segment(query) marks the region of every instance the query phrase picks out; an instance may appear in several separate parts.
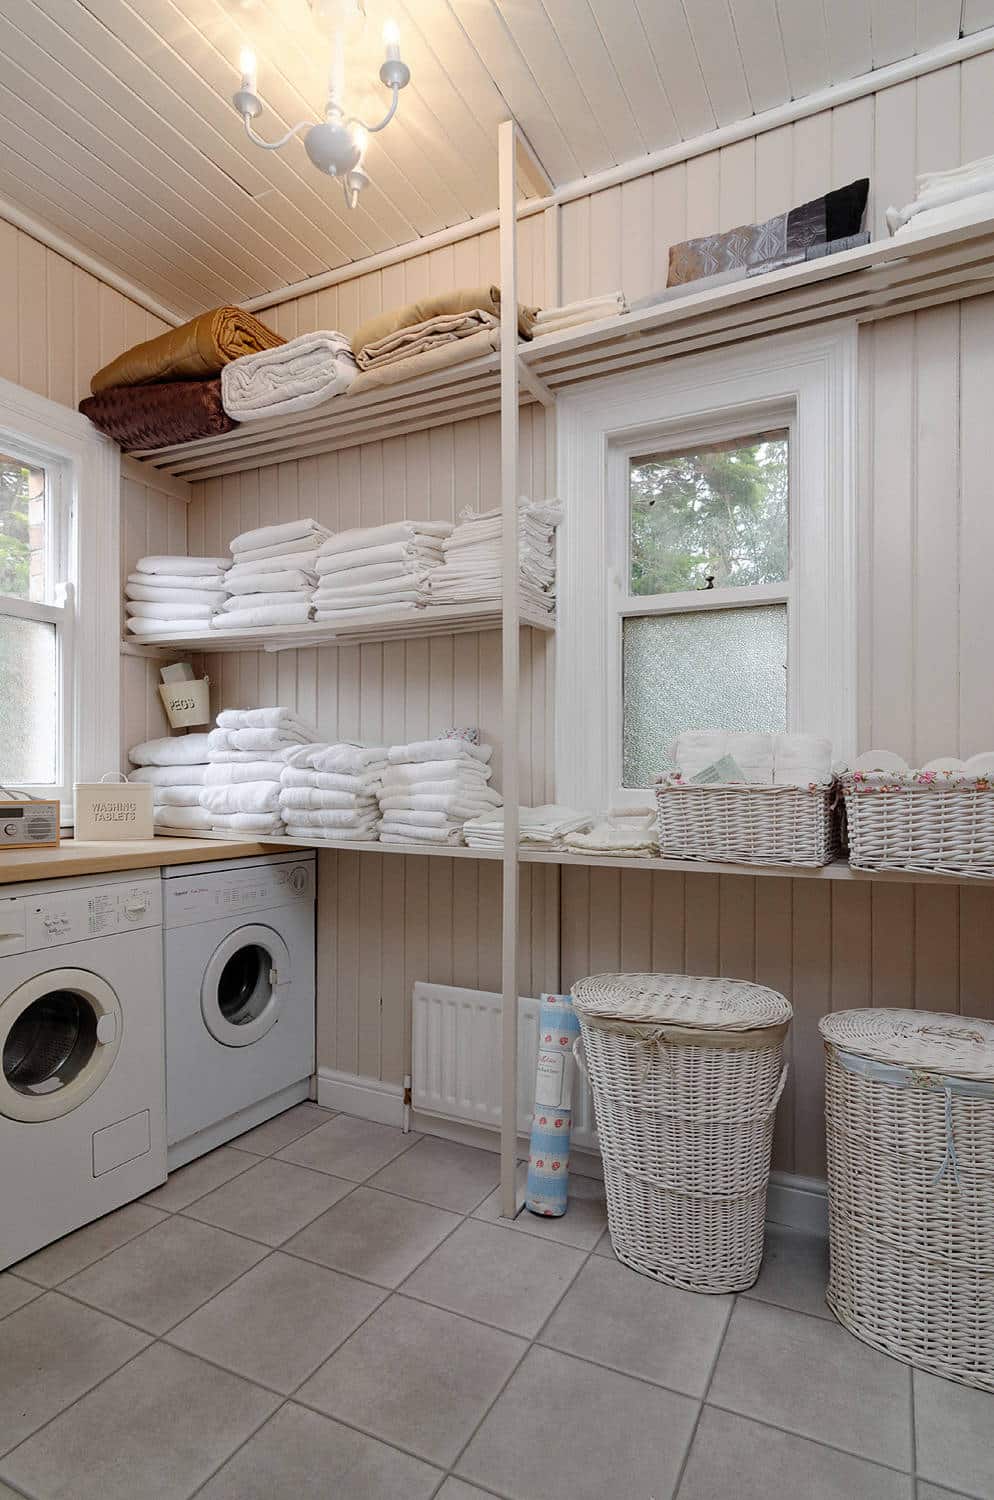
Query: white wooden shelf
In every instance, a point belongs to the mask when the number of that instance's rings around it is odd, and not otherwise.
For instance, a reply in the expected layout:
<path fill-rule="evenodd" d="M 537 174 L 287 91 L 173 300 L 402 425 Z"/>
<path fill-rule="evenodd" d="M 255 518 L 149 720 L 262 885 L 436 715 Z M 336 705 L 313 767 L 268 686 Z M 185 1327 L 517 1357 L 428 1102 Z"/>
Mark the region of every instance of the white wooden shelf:
<path fill-rule="evenodd" d="M 356 611 L 354 624 L 311 622 L 300 625 L 276 625 L 244 631 L 211 629 L 195 634 L 165 631 L 143 636 L 130 635 L 121 642 L 123 654 L 157 656 L 182 650 L 200 653 L 233 652 L 257 650 L 268 652 L 319 647 L 325 645 L 344 645 L 417 639 L 503 628 L 501 604 L 497 599 L 491 603 L 461 606 L 426 606 L 423 610 L 399 612 L 392 618 Z M 549 633 L 555 630 L 555 615 L 521 604 L 520 623 Z"/>

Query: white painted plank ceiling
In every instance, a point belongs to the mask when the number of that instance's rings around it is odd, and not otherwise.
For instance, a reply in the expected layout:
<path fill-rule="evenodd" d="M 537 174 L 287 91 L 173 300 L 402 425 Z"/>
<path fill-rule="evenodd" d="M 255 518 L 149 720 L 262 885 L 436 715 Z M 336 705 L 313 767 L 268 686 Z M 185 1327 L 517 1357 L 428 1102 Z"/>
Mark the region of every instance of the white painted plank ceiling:
<path fill-rule="evenodd" d="M 367 0 L 367 23 L 349 38 L 349 104 L 368 119 L 381 113 L 385 94 L 377 79 L 383 19 L 396 18 L 413 75 L 395 123 L 373 141 L 367 160 L 373 183 L 356 212 L 346 211 L 337 185 L 318 176 L 296 140 L 281 152 L 263 153 L 247 141 L 230 103 L 241 46 L 255 47 L 266 111 L 259 127 L 270 139 L 322 107 L 327 69 L 326 46 L 306 0 L 0 0 L 0 196 L 176 313 L 188 315 L 216 301 L 250 298 L 471 219 L 496 207 L 496 124 L 513 112 L 558 186 L 588 176 L 994 24 L 994 0 L 418 0 Z"/>

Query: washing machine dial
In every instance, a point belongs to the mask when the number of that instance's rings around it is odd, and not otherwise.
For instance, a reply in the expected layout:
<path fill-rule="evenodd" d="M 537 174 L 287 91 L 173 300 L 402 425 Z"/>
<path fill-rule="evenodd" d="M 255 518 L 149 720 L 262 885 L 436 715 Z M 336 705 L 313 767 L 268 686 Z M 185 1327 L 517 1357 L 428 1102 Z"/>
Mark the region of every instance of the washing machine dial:
<path fill-rule="evenodd" d="M 133 922 L 140 920 L 147 912 L 149 908 L 149 899 L 147 895 L 141 892 L 131 892 L 123 900 L 123 913 L 126 919 Z"/>
<path fill-rule="evenodd" d="M 292 870 L 289 875 L 288 882 L 292 890 L 297 894 L 301 894 L 307 889 L 307 872 L 303 868 L 297 867 Z"/>

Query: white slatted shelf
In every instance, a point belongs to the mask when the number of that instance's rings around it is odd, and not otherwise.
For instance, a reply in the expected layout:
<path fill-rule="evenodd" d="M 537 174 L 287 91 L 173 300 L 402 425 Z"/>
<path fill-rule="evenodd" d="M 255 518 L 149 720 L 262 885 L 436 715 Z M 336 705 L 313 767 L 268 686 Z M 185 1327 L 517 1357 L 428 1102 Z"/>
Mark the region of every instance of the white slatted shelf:
<path fill-rule="evenodd" d="M 491 602 L 461 606 L 434 605 L 388 618 L 356 610 L 354 623 L 314 622 L 298 625 L 278 625 L 246 630 L 207 629 L 198 634 L 165 631 L 141 636 L 130 635 L 121 643 L 124 654 L 145 656 L 180 650 L 211 653 L 262 650 L 267 652 L 318 647 L 325 645 L 345 645 L 415 639 L 499 629 L 503 626 L 500 599 Z M 521 603 L 521 623 L 548 632 L 555 631 L 555 616 Z"/>

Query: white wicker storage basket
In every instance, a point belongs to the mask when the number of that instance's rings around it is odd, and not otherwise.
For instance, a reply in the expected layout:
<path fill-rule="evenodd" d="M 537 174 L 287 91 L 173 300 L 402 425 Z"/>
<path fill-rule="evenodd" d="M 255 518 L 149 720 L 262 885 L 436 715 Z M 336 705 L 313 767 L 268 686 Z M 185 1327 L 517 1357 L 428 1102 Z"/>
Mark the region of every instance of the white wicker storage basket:
<path fill-rule="evenodd" d="M 572 989 L 594 1101 L 603 1161 L 611 1242 L 618 1258 L 638 1271 L 684 1289 L 715 1293 L 740 1290 L 754 1283 L 762 1261 L 766 1199 L 775 1110 L 786 1080 L 784 1040 L 793 1010 L 778 993 L 747 982 L 677 975 L 611 974 L 582 979 Z"/>
<path fill-rule="evenodd" d="M 660 854 L 675 858 L 763 864 L 818 866 L 829 863 L 840 851 L 839 822 L 834 811 L 836 796 L 834 785 L 803 787 L 746 783 L 698 784 L 683 781 L 677 772 L 657 779 L 656 794 Z"/>
<path fill-rule="evenodd" d="M 861 869 L 892 869 L 994 878 L 994 777 L 939 771 L 852 771 L 842 777 L 848 824 L 851 865 Z"/>
<path fill-rule="evenodd" d="M 819 1023 L 826 1047 L 826 1093 L 831 1265 L 827 1299 L 839 1321 L 864 1342 L 912 1365 L 986 1391 L 994 1391 L 994 1023 L 964 1017 L 919 1011 L 880 1009 L 839 1012 Z"/>

